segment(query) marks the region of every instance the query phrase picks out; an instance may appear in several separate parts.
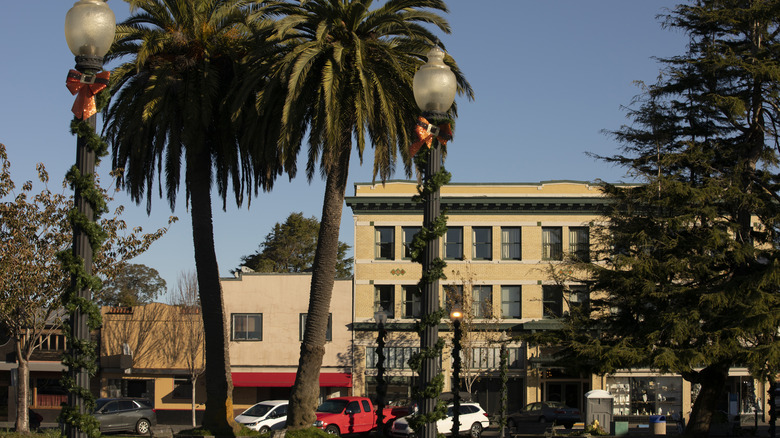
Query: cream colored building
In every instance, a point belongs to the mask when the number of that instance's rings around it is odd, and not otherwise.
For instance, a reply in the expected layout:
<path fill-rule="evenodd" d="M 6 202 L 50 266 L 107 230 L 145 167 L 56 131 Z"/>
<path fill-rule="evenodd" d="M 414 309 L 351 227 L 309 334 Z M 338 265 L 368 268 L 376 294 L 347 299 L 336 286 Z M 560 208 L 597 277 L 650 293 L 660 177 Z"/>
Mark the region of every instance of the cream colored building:
<path fill-rule="evenodd" d="M 611 376 L 572 375 L 552 364 L 551 353 L 516 340 L 524 332 L 557 328 L 557 319 L 571 307 L 587 302 L 589 294 L 586 286 L 571 282 L 560 285 L 553 273 L 566 273 L 571 269 L 565 261 L 569 257 L 589 258 L 591 227 L 600 220 L 599 210 L 606 203 L 597 184 L 573 181 L 547 181 L 539 183 L 451 184 L 442 187 L 442 208 L 448 210 L 448 233 L 441 241 L 440 254 L 447 263 L 446 280 L 441 281 L 440 302 L 446 306 L 449 296 L 462 296 L 476 334 L 464 348 L 471 353 L 463 361 L 469 375 L 460 385 L 472 380 L 471 390 L 487 411 L 496 413 L 500 386 L 498 367 L 499 345 L 494 342 L 502 331 L 515 340 L 509 343 L 509 411 L 537 401 L 559 400 L 573 407 L 584 408 L 584 394 L 591 389 L 606 389 L 615 395 L 613 414 L 640 422 L 651 414 L 688 413 L 697 389 L 677 375 L 662 375 L 646 370 L 625 371 Z M 372 315 L 379 308 L 389 311 L 386 367 L 390 376 L 389 400 L 407 398 L 416 379 L 405 360 L 420 346 L 412 325 L 419 311 L 419 300 L 412 292 L 420 278 L 422 266 L 410 260 L 407 247 L 422 221 L 422 208 L 411 200 L 417 193 L 415 181 L 391 181 L 384 184 L 356 184 L 354 196 L 346 197 L 354 217 L 355 285 L 355 336 L 354 392 L 373 395 L 375 391 L 376 361 L 376 326 Z M 750 378 L 745 369 L 732 369 L 723 408 L 751 414 L 755 395 L 764 400 L 765 389 Z M 441 363 L 448 391 L 452 382 L 451 324 L 443 320 L 439 335 L 447 340 Z M 729 397 L 734 403 L 724 406 Z"/>
<path fill-rule="evenodd" d="M 311 274 L 277 274 L 245 273 L 233 278 L 221 278 L 225 304 L 231 326 L 230 337 L 230 356 L 234 388 L 234 402 L 237 407 L 246 407 L 259 401 L 273 399 L 287 399 L 294 381 L 300 354 L 300 348 L 310 292 Z M 331 316 L 320 377 L 321 399 L 350 394 L 352 383 L 351 333 L 350 326 L 352 319 L 352 280 L 335 280 L 331 302 Z"/>
<path fill-rule="evenodd" d="M 302 327 L 308 307 L 311 274 L 275 274 L 245 273 L 221 279 L 229 333 L 229 348 L 234 389 L 233 397 L 236 414 L 259 401 L 274 399 L 287 399 L 296 374 L 302 336 Z M 202 342 L 188 343 L 196 334 L 184 332 L 186 322 L 200 320 L 200 314 L 183 314 L 176 306 L 155 303 L 136 307 L 102 307 L 100 393 L 102 397 L 132 396 L 152 399 L 159 418 L 166 422 L 189 421 L 192 386 L 187 352 L 194 348 L 202 354 Z M 331 303 L 331 316 L 320 380 L 322 398 L 350 394 L 352 383 L 352 333 L 349 328 L 352 318 L 352 280 L 335 280 Z M 196 383 L 196 410 L 203 411 L 205 400 L 205 386 L 201 377 Z M 196 355 L 195 369 L 203 369 L 203 355 Z"/>

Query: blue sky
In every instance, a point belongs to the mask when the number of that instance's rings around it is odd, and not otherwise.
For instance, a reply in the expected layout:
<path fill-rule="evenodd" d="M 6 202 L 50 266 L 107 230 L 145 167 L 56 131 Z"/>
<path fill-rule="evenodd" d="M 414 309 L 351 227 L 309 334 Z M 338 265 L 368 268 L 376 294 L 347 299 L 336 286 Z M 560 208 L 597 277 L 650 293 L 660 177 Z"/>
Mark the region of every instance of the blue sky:
<path fill-rule="evenodd" d="M 459 113 L 453 142 L 449 145 L 446 166 L 456 182 L 534 182 L 559 179 L 590 181 L 600 179 L 612 182 L 628 180 L 623 170 L 592 160 L 585 152 L 607 155 L 617 152 L 619 144 L 601 131 L 615 129 L 628 122 L 623 109 L 639 91 L 634 81 L 654 82 L 660 67 L 653 57 L 669 57 L 685 52 L 687 38 L 681 32 L 662 28 L 655 16 L 678 3 L 666 0 L 450 0 L 448 17 L 453 33 L 440 37 L 475 89 L 475 102 L 457 98 Z M 65 76 L 75 63 L 63 37 L 64 16 L 75 0 L 9 2 L 0 16 L 0 56 L 4 67 L 0 71 L 0 142 L 6 145 L 12 165 L 12 174 L 17 184 L 35 178 L 35 164 L 42 161 L 49 171 L 54 189 L 75 160 L 75 138 L 68 133 L 73 98 L 65 87 Z M 301 211 L 307 216 L 320 217 L 324 182 L 318 178 L 310 184 L 300 175 L 295 181 L 279 180 L 272 193 L 262 193 L 253 199 L 250 207 L 220 209 L 221 201 L 214 201 L 215 236 L 221 276 L 239 265 L 240 257 L 254 252 L 274 223 L 282 221 L 292 212 Z M 153 198 L 152 214 L 147 217 L 144 204 L 137 206 L 120 192 L 115 205 L 126 205 L 124 217 L 129 225 L 151 230 L 164 225 L 171 213 L 180 218 L 166 236 L 135 261 L 154 267 L 172 287 L 181 271 L 194 270 L 191 224 L 182 195 L 173 213 L 164 200 Z M 361 167 L 354 153 L 347 194 L 353 195 L 353 183 L 371 181 L 373 154 L 367 150 Z M 345 206 L 340 239 L 351 245 L 353 229 L 351 211 Z M 128 16 L 128 5 L 122 0 L 108 0 L 119 21 Z M 109 159 L 98 171 L 106 176 Z"/>

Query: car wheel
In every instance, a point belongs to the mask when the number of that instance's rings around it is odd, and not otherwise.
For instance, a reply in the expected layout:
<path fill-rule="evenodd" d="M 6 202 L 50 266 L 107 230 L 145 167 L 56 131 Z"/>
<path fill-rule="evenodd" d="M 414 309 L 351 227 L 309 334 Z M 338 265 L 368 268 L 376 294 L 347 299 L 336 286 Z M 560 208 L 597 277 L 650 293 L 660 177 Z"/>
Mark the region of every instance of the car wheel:
<path fill-rule="evenodd" d="M 477 423 L 472 424 L 471 428 L 469 430 L 469 434 L 470 438 L 479 438 L 481 435 L 483 428 L 481 424 L 477 422 Z"/>
<path fill-rule="evenodd" d="M 263 426 L 259 429 L 259 433 L 261 434 L 265 434 L 269 432 L 270 432 L 271 429 L 267 426 Z"/>
<path fill-rule="evenodd" d="M 564 426 L 567 429 L 572 429 L 574 424 L 572 423 L 565 423 Z"/>
<path fill-rule="evenodd" d="M 137 434 L 141 435 L 145 435 L 149 433 L 150 425 L 150 424 L 149 420 L 145 419 L 141 419 L 137 422 L 135 430 Z"/>
<path fill-rule="evenodd" d="M 338 436 L 340 435 L 340 432 L 338 426 L 334 425 L 329 425 L 325 428 L 325 432 L 331 435 Z"/>

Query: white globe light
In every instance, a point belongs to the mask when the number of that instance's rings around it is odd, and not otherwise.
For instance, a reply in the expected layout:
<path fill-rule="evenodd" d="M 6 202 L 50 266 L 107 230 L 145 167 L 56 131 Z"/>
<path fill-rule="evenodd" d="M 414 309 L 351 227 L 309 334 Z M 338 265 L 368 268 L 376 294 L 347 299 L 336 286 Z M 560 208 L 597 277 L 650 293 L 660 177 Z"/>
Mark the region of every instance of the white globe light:
<path fill-rule="evenodd" d="M 413 82 L 413 90 L 415 99 L 418 106 L 423 112 L 446 113 L 452 105 L 455 97 L 457 85 L 455 75 L 451 70 L 444 62 L 444 52 L 436 46 L 427 53 L 427 63 L 422 66 L 415 74 Z"/>
<path fill-rule="evenodd" d="M 86 56 L 103 57 L 108 51 L 114 39 L 116 20 L 113 12 L 104 0 L 80 0 L 66 13 L 65 24 L 65 35 L 68 46 L 75 56 Z"/>

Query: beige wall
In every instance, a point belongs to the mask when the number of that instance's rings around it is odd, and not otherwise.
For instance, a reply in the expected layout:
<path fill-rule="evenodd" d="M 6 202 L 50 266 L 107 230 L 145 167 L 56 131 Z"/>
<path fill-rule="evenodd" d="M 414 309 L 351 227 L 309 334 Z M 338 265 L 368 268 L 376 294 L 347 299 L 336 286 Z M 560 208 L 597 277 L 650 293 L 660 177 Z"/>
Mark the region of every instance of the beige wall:
<path fill-rule="evenodd" d="M 262 313 L 263 341 L 230 341 L 230 362 L 234 371 L 296 371 L 300 352 L 299 315 L 308 311 L 311 274 L 271 274 L 249 273 L 236 278 L 221 278 L 225 306 L 229 323 L 233 313 Z M 352 280 L 337 280 L 334 285 L 331 303 L 332 325 L 332 340 L 326 343 L 322 372 L 350 372 L 351 333 L 348 328 L 352 320 Z"/>

